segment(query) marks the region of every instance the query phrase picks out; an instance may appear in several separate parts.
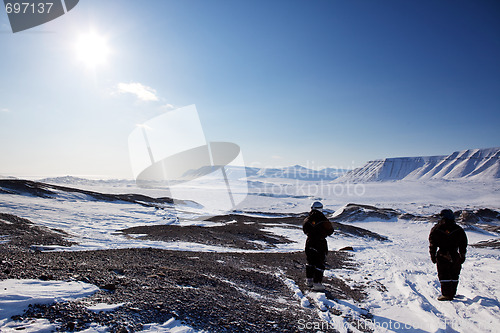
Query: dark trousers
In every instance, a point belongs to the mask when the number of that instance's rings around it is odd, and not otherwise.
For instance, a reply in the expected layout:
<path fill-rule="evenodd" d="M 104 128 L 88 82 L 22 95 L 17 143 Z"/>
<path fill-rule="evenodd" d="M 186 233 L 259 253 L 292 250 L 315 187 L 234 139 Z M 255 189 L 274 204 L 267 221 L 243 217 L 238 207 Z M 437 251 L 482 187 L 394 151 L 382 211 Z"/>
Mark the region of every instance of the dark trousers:
<path fill-rule="evenodd" d="M 323 278 L 323 273 L 325 269 L 325 261 L 327 253 L 323 251 L 319 251 L 312 247 L 307 247 L 305 250 L 307 260 L 306 271 L 306 278 L 312 278 L 314 283 L 321 283 Z"/>
<path fill-rule="evenodd" d="M 439 278 L 441 286 L 441 291 L 443 296 L 454 297 L 456 294 L 461 268 L 461 262 L 458 260 L 449 260 L 442 258 L 438 256 L 437 261 L 438 278 Z"/>

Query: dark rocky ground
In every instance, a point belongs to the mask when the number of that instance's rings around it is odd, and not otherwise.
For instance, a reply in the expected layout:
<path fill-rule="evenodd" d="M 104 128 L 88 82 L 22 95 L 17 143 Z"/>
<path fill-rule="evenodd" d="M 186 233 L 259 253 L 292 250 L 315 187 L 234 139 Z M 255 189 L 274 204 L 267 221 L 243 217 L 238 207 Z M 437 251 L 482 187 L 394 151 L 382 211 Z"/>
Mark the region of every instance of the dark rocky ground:
<path fill-rule="evenodd" d="M 102 289 L 91 297 L 77 301 L 31 306 L 29 310 L 15 319 L 44 318 L 59 323 L 61 331 L 77 331 L 85 328 L 91 323 L 98 323 L 111 327 L 112 332 L 140 331 L 142 324 L 155 322 L 162 323 L 174 316 L 195 328 L 215 332 L 298 332 L 298 320 L 318 320 L 316 309 L 300 307 L 299 302 L 283 282 L 284 277 L 292 279 L 304 290 L 304 253 L 210 253 L 171 251 L 154 249 L 131 249 L 67 252 L 40 252 L 29 248 L 31 244 L 71 246 L 64 238 L 64 233 L 34 226 L 30 221 L 6 214 L 0 214 L 0 235 L 9 235 L 9 242 L 0 245 L 0 279 L 78 280 L 97 285 Z M 360 300 L 364 297 L 362 290 L 349 287 L 342 280 L 327 278 L 325 282 L 329 297 Z M 330 252 L 328 260 L 329 267 L 356 269 L 347 252 Z M 245 243 L 243 238 L 259 231 L 250 223 L 243 223 L 242 217 L 236 217 L 240 222 L 228 225 L 231 232 L 240 233 L 241 239 L 232 246 Z M 96 303 L 126 303 L 120 308 L 111 312 L 92 313 L 85 307 Z M 193 242 L 202 238 L 224 238 L 225 231 L 208 235 L 203 231 L 195 229 L 186 233 Z M 159 233 L 149 230 L 151 237 L 164 238 L 165 230 L 159 229 Z M 273 241 L 282 242 L 286 240 L 268 236 L 272 247 Z M 218 219 L 236 219 L 233 215 Z"/>

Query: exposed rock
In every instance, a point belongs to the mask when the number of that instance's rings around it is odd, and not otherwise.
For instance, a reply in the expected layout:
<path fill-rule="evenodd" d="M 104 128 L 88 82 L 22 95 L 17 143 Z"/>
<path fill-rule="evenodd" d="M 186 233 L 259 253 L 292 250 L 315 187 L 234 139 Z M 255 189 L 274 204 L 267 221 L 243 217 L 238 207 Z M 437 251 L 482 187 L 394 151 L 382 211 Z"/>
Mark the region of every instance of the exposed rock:
<path fill-rule="evenodd" d="M 477 225 L 482 229 L 491 232 L 493 232 L 500 233 L 500 227 L 499 225 L 495 225 L 479 224 L 481 225 Z"/>
<path fill-rule="evenodd" d="M 479 222 L 480 220 L 480 218 L 473 212 L 469 210 L 462 210 L 454 213 L 455 215 L 459 214 L 458 218 L 456 219 L 458 223 L 459 222 L 466 224 L 474 224 Z"/>
<path fill-rule="evenodd" d="M 388 221 L 391 220 L 395 220 L 400 215 L 396 210 L 388 208 L 378 208 L 373 206 L 360 204 L 349 203 L 344 207 L 342 212 L 338 215 L 332 218 L 332 221 L 351 222 L 358 221 L 362 221 L 366 220 L 370 218 L 379 219 Z"/>
<path fill-rule="evenodd" d="M 338 222 L 332 222 L 333 228 L 334 226 L 334 231 L 335 233 L 339 233 L 339 232 L 347 236 L 351 236 L 367 238 L 371 238 L 375 240 L 384 241 L 388 240 L 388 238 L 374 232 L 369 231 L 369 230 L 350 225 L 346 224 L 342 224 Z"/>
<path fill-rule="evenodd" d="M 470 246 L 480 248 L 489 248 L 500 249 L 500 240 L 498 237 L 497 239 L 493 239 L 485 241 L 482 241 L 475 244 L 471 244 Z"/>
<path fill-rule="evenodd" d="M 100 287 L 100 289 L 109 290 L 107 291 L 112 291 L 116 290 L 116 285 L 113 283 L 110 283 L 106 284 Z"/>
<path fill-rule="evenodd" d="M 476 211 L 476 215 L 483 221 L 485 222 L 500 221 L 500 213 L 496 211 L 487 208 L 483 208 Z"/>
<path fill-rule="evenodd" d="M 66 240 L 66 238 L 70 236 L 64 232 L 59 230 L 55 230 L 36 225 L 29 220 L 9 214 L 0 213 L 0 235 L 8 235 L 8 246 L 28 249 L 34 244 L 50 246 L 48 245 L 55 245 L 67 247 L 76 243 Z"/>
<path fill-rule="evenodd" d="M 224 225 L 211 227 L 193 226 L 167 225 L 137 226 L 120 231 L 128 235 L 137 234 L 142 235 L 135 239 L 146 239 L 158 241 L 174 242 L 178 241 L 199 243 L 208 245 L 228 247 L 243 249 L 252 249 L 256 250 L 276 247 L 276 245 L 290 243 L 289 239 L 264 230 L 265 225 L 254 223 L 249 223 L 254 219 L 248 218 L 247 222 L 241 222 L 229 223 Z M 288 226 L 282 225 L 286 228 Z"/>
<path fill-rule="evenodd" d="M 10 179 L 0 179 L 0 190 L 13 194 L 26 194 L 46 198 L 57 198 L 57 192 L 62 191 L 68 193 L 76 193 L 86 195 L 95 200 L 115 202 L 116 201 L 121 201 L 139 204 L 145 206 L 152 207 L 156 207 L 160 204 L 173 204 L 173 199 L 168 197 L 154 198 L 139 194 L 108 194 L 74 188 L 26 180 Z"/>

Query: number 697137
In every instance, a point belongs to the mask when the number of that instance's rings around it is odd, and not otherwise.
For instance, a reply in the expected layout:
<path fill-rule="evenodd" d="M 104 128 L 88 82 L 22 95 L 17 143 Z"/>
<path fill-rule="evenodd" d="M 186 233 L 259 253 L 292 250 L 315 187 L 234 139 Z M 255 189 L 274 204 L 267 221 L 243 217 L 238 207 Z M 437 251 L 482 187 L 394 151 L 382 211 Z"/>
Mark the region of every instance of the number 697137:
<path fill-rule="evenodd" d="M 46 14 L 50 13 L 53 3 L 48 2 L 46 3 L 43 2 L 39 3 L 35 3 L 25 2 L 21 3 L 15 2 L 17 3 L 6 3 L 6 6 L 5 6 L 7 14 L 12 14 L 10 13 L 19 14 Z"/>

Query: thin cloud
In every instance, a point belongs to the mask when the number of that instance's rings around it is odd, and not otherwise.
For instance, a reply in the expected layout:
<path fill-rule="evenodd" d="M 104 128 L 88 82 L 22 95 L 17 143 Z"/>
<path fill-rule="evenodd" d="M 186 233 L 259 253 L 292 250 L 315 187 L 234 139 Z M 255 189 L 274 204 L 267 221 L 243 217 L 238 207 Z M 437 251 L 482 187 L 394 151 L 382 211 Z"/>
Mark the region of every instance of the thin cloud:
<path fill-rule="evenodd" d="M 10 110 L 6 108 L 0 108 L 0 112 L 6 113 L 10 112 Z"/>
<path fill-rule="evenodd" d="M 164 104 L 166 105 L 162 105 L 163 110 L 164 109 L 171 110 L 175 108 L 175 106 L 171 104 Z"/>
<path fill-rule="evenodd" d="M 117 92 L 123 94 L 127 93 L 135 95 L 139 100 L 146 101 L 159 101 L 156 90 L 152 88 L 137 82 L 131 83 L 119 83 L 117 86 Z"/>

